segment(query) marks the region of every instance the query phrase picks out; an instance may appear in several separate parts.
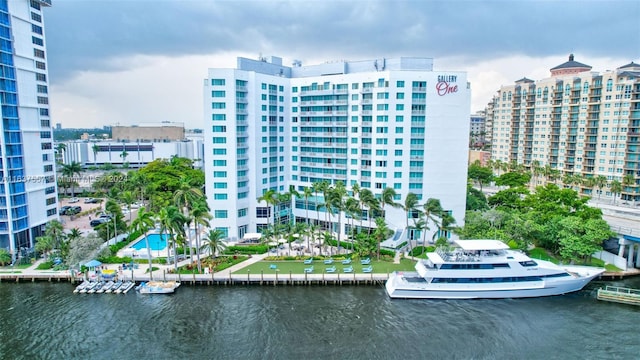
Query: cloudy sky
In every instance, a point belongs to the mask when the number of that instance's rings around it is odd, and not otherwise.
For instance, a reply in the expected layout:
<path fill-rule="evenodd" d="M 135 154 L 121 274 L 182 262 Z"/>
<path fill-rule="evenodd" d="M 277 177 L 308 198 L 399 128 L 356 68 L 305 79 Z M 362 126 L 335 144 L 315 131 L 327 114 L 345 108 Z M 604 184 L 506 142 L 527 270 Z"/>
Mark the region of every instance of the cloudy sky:
<path fill-rule="evenodd" d="M 433 57 L 435 70 L 467 70 L 472 86 L 472 112 L 482 109 L 501 84 L 508 84 L 524 76 L 534 79 L 547 78 L 550 68 L 566 61 L 569 53 L 575 53 L 575 60 L 591 65 L 595 71 L 602 71 L 640 60 L 640 0 L 581 1 L 363 1 L 286 1 L 140 0 L 53 0 L 53 6 L 45 10 L 52 116 L 65 127 L 81 127 L 166 121 L 184 122 L 188 128 L 203 127 L 202 84 L 209 67 L 234 67 L 237 55 L 256 59 L 259 54 L 281 56 L 288 65 L 294 58 L 312 64 L 339 59 L 357 60 L 385 57 L 412 56 Z"/>

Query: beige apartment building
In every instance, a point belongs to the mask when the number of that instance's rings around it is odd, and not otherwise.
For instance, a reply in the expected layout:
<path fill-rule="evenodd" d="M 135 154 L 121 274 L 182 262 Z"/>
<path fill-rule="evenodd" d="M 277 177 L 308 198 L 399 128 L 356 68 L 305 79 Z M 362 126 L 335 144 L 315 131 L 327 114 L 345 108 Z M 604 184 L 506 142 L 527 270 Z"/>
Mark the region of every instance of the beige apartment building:
<path fill-rule="evenodd" d="M 163 122 L 161 123 L 148 123 L 130 126 L 112 126 L 112 139 L 118 142 L 160 142 L 181 141 L 185 139 L 185 128 L 183 123 L 175 123 Z"/>
<path fill-rule="evenodd" d="M 492 147 L 492 160 L 520 164 L 529 169 L 533 166 L 548 167 L 558 170 L 561 175 L 580 175 L 584 177 L 605 176 L 609 181 L 616 180 L 626 184 L 621 194 L 623 200 L 640 201 L 640 65 L 633 62 L 604 72 L 592 71 L 592 67 L 574 60 L 571 54 L 568 61 L 551 69 L 550 77 L 535 81 L 524 77 L 511 85 L 502 86 L 487 108 L 487 123 L 492 125 L 489 130 Z M 592 189 L 582 188 L 583 194 L 590 194 Z M 537 182 L 545 181 L 541 175 Z"/>

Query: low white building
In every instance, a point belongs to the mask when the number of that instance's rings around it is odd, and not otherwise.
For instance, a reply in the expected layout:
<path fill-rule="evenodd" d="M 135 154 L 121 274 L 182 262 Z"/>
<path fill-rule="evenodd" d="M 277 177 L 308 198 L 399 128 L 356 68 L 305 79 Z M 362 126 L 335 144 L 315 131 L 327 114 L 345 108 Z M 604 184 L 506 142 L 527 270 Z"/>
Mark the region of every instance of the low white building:
<path fill-rule="evenodd" d="M 98 141 L 74 141 L 64 142 L 66 148 L 62 152 L 62 160 L 65 165 L 75 161 L 81 163 L 83 167 L 102 166 L 106 164 L 111 164 L 115 166 L 121 166 L 127 162 L 130 168 L 140 168 L 157 159 L 167 159 L 175 156 L 193 159 L 195 167 L 201 167 L 204 147 L 201 134 L 192 134 L 187 139 L 180 141 L 144 142 L 117 142 L 112 140 Z"/>

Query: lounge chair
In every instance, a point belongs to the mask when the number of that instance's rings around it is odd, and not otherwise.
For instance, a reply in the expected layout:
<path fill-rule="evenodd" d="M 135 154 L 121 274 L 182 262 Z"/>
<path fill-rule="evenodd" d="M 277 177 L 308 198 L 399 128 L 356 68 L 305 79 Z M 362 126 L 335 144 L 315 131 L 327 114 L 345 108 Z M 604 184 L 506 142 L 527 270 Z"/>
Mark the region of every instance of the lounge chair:
<path fill-rule="evenodd" d="M 349 258 L 350 259 L 346 259 L 342 261 L 342 264 L 345 265 L 351 264 L 352 260 Z"/>
<path fill-rule="evenodd" d="M 371 259 L 369 258 L 364 258 L 366 259 L 361 259 L 360 261 L 361 265 L 370 265 L 371 263 Z"/>
<path fill-rule="evenodd" d="M 305 260 L 302 262 L 305 264 L 312 264 L 313 260 L 313 258 L 310 258 Z"/>
<path fill-rule="evenodd" d="M 373 269 L 371 265 L 370 266 L 362 268 L 362 272 L 365 273 L 371 273 Z"/>
<path fill-rule="evenodd" d="M 304 268 L 304 272 L 307 273 L 312 273 L 314 271 L 314 267 L 313 266 L 309 266 L 311 267 Z"/>
<path fill-rule="evenodd" d="M 324 270 L 328 273 L 335 273 L 337 269 L 336 268 L 335 266 L 331 266 L 333 267 L 329 267 Z"/>
<path fill-rule="evenodd" d="M 329 265 L 329 264 L 333 264 L 333 259 L 326 259 L 325 261 L 324 259 L 324 264 Z"/>
<path fill-rule="evenodd" d="M 350 267 L 344 267 L 343 270 L 344 273 L 353 273 L 354 270 L 352 266 L 348 266 Z"/>
<path fill-rule="evenodd" d="M 277 266 L 275 264 L 271 264 L 269 268 L 272 269 L 277 269 Z"/>

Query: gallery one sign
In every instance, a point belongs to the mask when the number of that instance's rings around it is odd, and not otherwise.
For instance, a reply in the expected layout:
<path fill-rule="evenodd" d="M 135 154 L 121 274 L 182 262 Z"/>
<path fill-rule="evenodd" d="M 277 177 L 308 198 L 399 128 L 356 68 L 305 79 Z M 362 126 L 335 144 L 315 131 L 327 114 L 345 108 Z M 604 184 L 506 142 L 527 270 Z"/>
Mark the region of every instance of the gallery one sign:
<path fill-rule="evenodd" d="M 452 93 L 458 92 L 458 85 L 456 84 L 457 80 L 457 75 L 438 75 L 437 79 L 436 90 L 439 96 L 443 96 Z"/>

